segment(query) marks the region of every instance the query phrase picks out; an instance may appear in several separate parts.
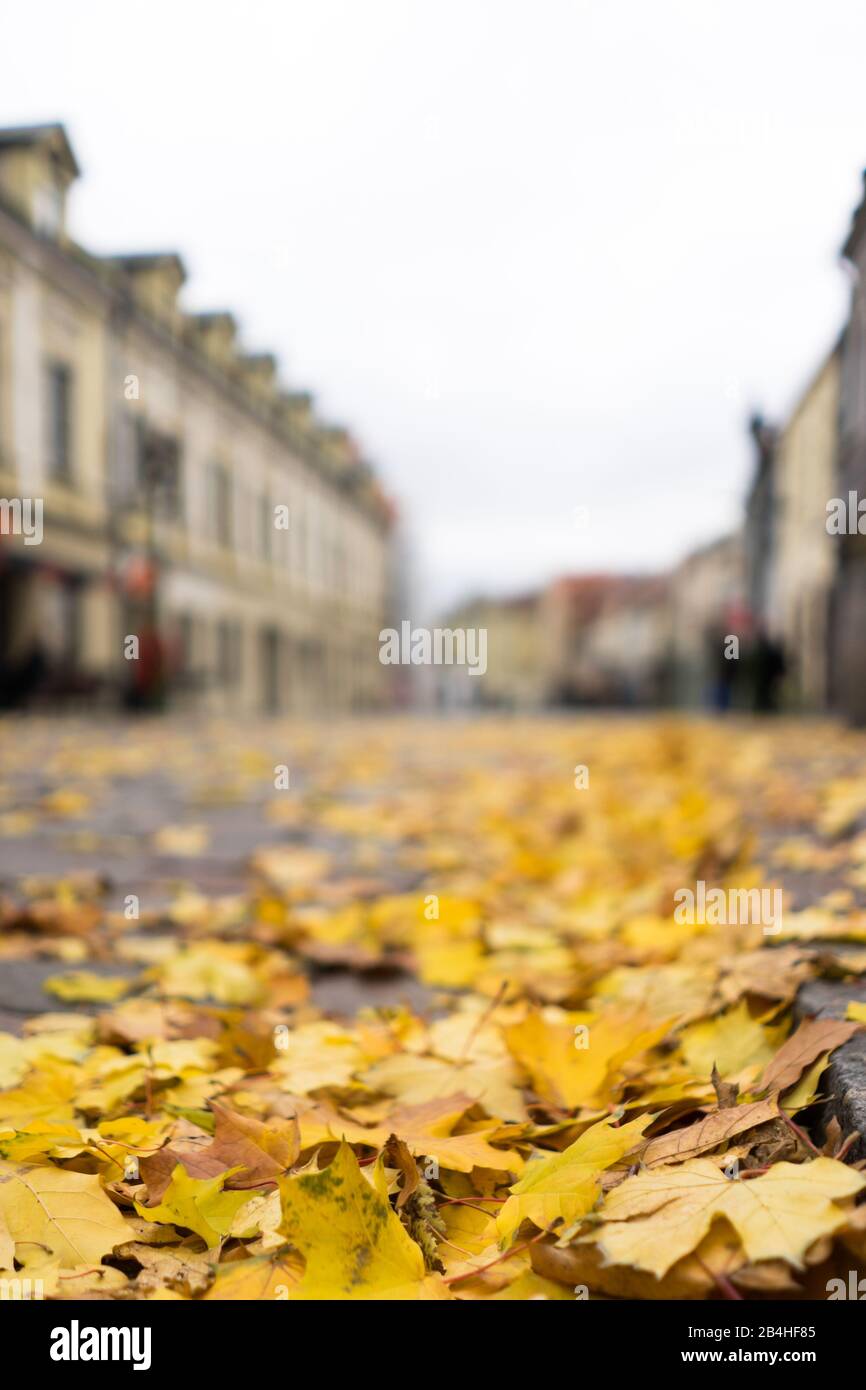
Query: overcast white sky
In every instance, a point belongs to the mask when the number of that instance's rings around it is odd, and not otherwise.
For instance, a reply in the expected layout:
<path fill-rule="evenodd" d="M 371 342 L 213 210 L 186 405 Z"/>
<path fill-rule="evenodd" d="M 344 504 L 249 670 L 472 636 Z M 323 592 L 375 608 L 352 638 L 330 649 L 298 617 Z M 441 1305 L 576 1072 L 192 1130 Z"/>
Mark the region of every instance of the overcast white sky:
<path fill-rule="evenodd" d="M 659 568 L 735 522 L 750 464 L 743 423 L 752 402 L 782 413 L 830 346 L 845 316 L 847 282 L 837 260 L 866 166 L 866 9 L 861 0 L 390 0 L 177 0 L 130 4 L 40 0 L 4 14 L 0 124 L 63 119 L 84 172 L 71 208 L 73 234 L 95 252 L 177 248 L 190 268 L 187 308 L 232 308 L 250 350 L 276 350 L 288 384 L 314 390 L 324 416 L 353 427 L 407 516 L 422 598 L 440 604 L 478 590 L 516 591 L 564 571 Z M 588 525 L 575 525 L 575 508 L 589 508 Z"/>

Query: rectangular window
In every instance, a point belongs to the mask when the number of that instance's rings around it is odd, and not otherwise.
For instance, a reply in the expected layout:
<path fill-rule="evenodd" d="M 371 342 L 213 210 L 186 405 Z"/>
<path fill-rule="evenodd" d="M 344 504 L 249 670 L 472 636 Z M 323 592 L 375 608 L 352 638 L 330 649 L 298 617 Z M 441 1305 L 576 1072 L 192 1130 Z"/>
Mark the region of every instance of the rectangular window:
<path fill-rule="evenodd" d="M 219 621 L 217 629 L 217 666 L 218 678 L 223 685 L 234 685 L 240 676 L 240 653 L 241 637 L 239 623 L 227 619 Z"/>
<path fill-rule="evenodd" d="M 52 237 L 59 236 L 63 223 L 64 200 L 62 188 L 52 182 L 38 186 L 34 193 L 34 224 L 37 231 Z"/>
<path fill-rule="evenodd" d="M 307 579 L 307 534 L 306 519 L 305 515 L 301 515 L 298 520 L 297 533 L 297 550 L 296 548 L 298 570 L 303 578 Z"/>
<path fill-rule="evenodd" d="M 231 548 L 233 531 L 231 500 L 231 479 L 227 468 L 220 464 L 211 464 L 208 470 L 208 528 L 211 539 L 218 545 L 227 549 Z"/>
<path fill-rule="evenodd" d="M 47 368 L 47 421 L 48 475 L 52 480 L 67 483 L 71 481 L 72 473 L 71 446 L 71 412 L 72 380 L 70 368 L 65 363 L 51 362 Z"/>
<path fill-rule="evenodd" d="M 270 561 L 272 554 L 272 544 L 273 520 L 270 500 L 267 494 L 262 494 L 259 503 L 259 548 L 261 558 L 266 562 Z"/>
<path fill-rule="evenodd" d="M 110 491 L 117 501 L 128 502 L 135 496 L 139 477 L 139 423 L 137 418 L 126 410 L 117 417 L 117 433 L 110 477 Z"/>
<path fill-rule="evenodd" d="M 180 615 L 178 623 L 178 663 L 180 671 L 183 675 L 187 675 L 192 671 L 194 664 L 194 620 L 192 614 L 185 612 Z"/>
<path fill-rule="evenodd" d="M 137 421 L 137 457 L 138 491 L 148 507 L 164 519 L 183 525 L 184 518 L 181 443 L 176 436 L 156 430 L 140 417 Z"/>

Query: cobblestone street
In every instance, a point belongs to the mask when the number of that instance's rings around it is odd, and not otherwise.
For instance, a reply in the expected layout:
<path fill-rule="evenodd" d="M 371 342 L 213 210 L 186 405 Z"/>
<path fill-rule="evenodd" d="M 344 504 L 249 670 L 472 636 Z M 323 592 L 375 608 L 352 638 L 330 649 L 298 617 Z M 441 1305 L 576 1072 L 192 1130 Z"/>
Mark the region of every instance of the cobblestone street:
<path fill-rule="evenodd" d="M 405 888 L 418 879 L 418 872 L 383 863 L 375 836 L 359 853 L 357 844 L 313 819 L 305 825 L 302 808 L 316 792 L 317 778 L 328 776 L 327 745 L 350 750 L 365 743 L 363 726 L 344 732 L 332 729 L 307 730 L 265 722 L 241 736 L 229 728 L 175 720 L 134 723 L 114 721 L 98 733 L 89 722 L 8 725 L 1 786 L 3 799 L 0 875 L 3 889 L 19 899 L 28 878 L 51 889 L 62 883 L 101 883 L 100 900 L 108 911 L 122 912 L 127 894 L 137 895 L 143 916 L 150 921 L 183 890 L 221 899 L 247 891 L 253 879 L 250 862 L 256 851 L 282 844 L 311 845 L 329 855 L 332 872 L 324 900 L 335 902 Z M 429 1002 L 429 991 L 404 972 L 387 969 L 378 972 L 316 971 L 312 965 L 315 998 L 325 1008 L 349 1013 L 366 1003 Z M 0 975 L 0 1024 L 15 1029 L 23 1016 L 52 1006 L 40 983 L 57 967 L 39 958 L 8 962 Z M 274 767 L 289 756 L 291 751 L 290 790 L 274 791 Z M 374 789 L 347 781 L 344 791 L 350 804 L 369 797 Z M 377 863 L 377 875 L 354 871 L 358 860 Z M 118 967 L 97 958 L 92 968 L 110 973 Z"/>
<path fill-rule="evenodd" d="M 436 806 L 450 778 L 455 789 L 484 777 L 494 792 L 497 778 L 558 776 L 571 794 L 570 760 L 588 759 L 600 731 L 608 747 L 620 731 L 627 747 L 640 720 L 561 718 L 522 724 L 375 724 L 300 725 L 263 721 L 239 731 L 223 724 L 179 719 L 109 723 L 99 728 L 86 721 L 7 721 L 2 729 L 3 771 L 0 787 L 0 882 L 6 895 L 20 903 L 36 884 L 43 893 L 83 886 L 109 913 L 122 914 L 128 894 L 136 894 L 145 923 L 172 926 L 161 914 L 183 892 L 221 900 L 248 893 L 257 879 L 252 866 L 257 852 L 285 845 L 323 852 L 328 871 L 302 888 L 302 896 L 325 905 L 360 903 L 418 887 L 438 838 L 437 824 L 412 822 L 405 837 L 393 823 L 395 809 Z M 852 814 L 842 829 L 857 850 L 856 831 L 866 825 L 866 808 L 851 790 L 866 763 L 866 738 L 824 724 L 787 722 L 778 726 L 732 723 L 733 766 L 713 771 L 713 783 L 737 781 L 738 761 L 764 771 L 738 809 L 767 870 L 785 889 L 787 905 L 799 911 L 828 899 L 859 908 L 866 906 L 866 874 L 849 864 L 840 883 L 838 842 L 814 841 L 813 851 L 790 846 L 796 836 L 814 837 L 817 808 L 848 792 Z M 344 1014 L 369 1003 L 431 1004 L 434 995 L 402 963 L 373 969 L 319 968 L 309 960 L 317 1004 Z M 8 962 L 0 978 L 0 1007 L 7 1028 L 52 1004 L 40 983 L 56 969 L 41 956 Z M 647 719 L 663 749 L 674 721 Z M 282 764 L 289 773 L 289 788 L 275 790 L 275 769 Z M 460 878 L 467 872 L 458 845 L 448 849 Z M 109 972 L 119 967 L 97 957 L 92 968 Z M 573 791 L 574 812 L 592 803 Z M 551 749 L 561 749 L 561 765 L 553 770 Z"/>

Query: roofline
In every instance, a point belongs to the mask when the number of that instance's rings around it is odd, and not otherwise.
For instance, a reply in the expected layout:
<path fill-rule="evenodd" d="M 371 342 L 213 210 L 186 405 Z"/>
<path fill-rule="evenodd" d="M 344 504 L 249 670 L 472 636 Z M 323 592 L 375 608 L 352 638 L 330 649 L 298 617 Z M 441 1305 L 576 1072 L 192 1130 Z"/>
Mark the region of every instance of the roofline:
<path fill-rule="evenodd" d="M 362 458 L 362 468 L 350 469 L 334 476 L 325 469 L 318 454 L 319 421 L 309 435 L 302 437 L 295 432 L 286 433 L 274 410 L 263 414 L 246 392 L 240 392 L 231 377 L 214 367 L 205 354 L 193 350 L 187 338 L 172 335 L 161 322 L 139 306 L 128 302 L 121 283 L 112 272 L 168 261 L 175 262 L 186 280 L 186 267 L 177 251 L 142 252 L 101 256 L 87 251 L 71 238 L 51 242 L 40 236 L 19 208 L 0 194 L 0 216 L 8 217 L 25 237 L 41 246 L 76 276 L 82 276 L 111 309 L 121 307 L 135 318 L 144 331 L 154 335 L 195 370 L 232 395 L 234 405 L 248 415 L 280 444 L 285 446 L 319 484 L 342 491 L 345 486 L 354 492 L 359 480 L 368 488 L 357 497 L 365 516 L 379 529 L 388 529 L 393 522 L 394 506 L 369 462 Z M 81 173 L 62 124 L 0 128 L 0 143 L 26 145 L 59 132 L 75 174 Z M 313 392 L 277 389 L 276 404 L 312 408 L 315 400 Z M 197 314 L 183 312 L 184 321 L 204 322 L 224 317 L 237 327 L 236 318 L 228 309 Z M 276 354 L 249 354 L 254 360 L 272 356 L 277 366 Z"/>
<path fill-rule="evenodd" d="M 59 122 L 50 122 L 26 126 L 8 127 L 0 127 L 0 145 L 13 146 L 25 146 L 35 144 L 51 136 L 60 135 L 66 156 L 74 177 L 81 176 L 81 169 L 76 158 L 64 125 Z"/>
<path fill-rule="evenodd" d="M 129 270 L 153 268 L 169 263 L 175 264 L 185 281 L 189 278 L 186 266 L 181 255 L 176 251 L 157 251 L 155 252 L 144 252 L 113 254 L 103 257 L 105 261 L 120 268 Z"/>

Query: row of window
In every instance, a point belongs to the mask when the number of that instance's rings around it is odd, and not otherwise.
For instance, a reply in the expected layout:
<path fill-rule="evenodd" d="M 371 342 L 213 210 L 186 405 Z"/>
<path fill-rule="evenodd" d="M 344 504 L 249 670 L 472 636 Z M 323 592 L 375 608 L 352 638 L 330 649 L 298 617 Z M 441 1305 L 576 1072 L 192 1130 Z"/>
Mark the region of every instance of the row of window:
<path fill-rule="evenodd" d="M 190 676 L 211 673 L 221 685 L 234 686 L 240 682 L 244 659 L 244 628 L 239 620 L 226 617 L 215 621 L 212 628 L 213 644 L 208 641 L 209 620 L 186 612 L 178 617 L 179 636 L 177 662 L 180 671 Z M 291 657 L 286 647 L 287 669 L 296 665 L 307 676 L 317 671 L 324 674 L 325 652 L 322 643 L 302 642 L 291 647 Z M 280 667 L 280 649 L 287 640 L 273 629 L 263 628 L 256 632 L 256 656 L 267 666 L 273 666 L 275 677 Z M 376 669 L 378 650 L 363 643 L 350 653 L 341 653 L 341 660 L 349 662 L 356 674 L 364 670 Z"/>
<path fill-rule="evenodd" d="M 205 536 L 223 550 L 246 550 L 268 563 L 280 558 L 277 537 L 283 537 L 282 562 L 289 565 L 288 544 L 292 547 L 294 563 L 301 574 L 320 579 L 343 591 L 348 587 L 348 566 L 345 548 L 339 537 L 319 535 L 315 554 L 309 552 L 307 521 L 303 514 L 289 516 L 286 530 L 277 530 L 276 504 L 266 493 L 257 496 L 235 484 L 229 468 L 221 462 L 212 462 L 205 469 Z M 186 522 L 180 441 L 152 428 L 140 416 L 128 414 L 122 418 L 113 456 L 111 487 L 117 501 L 136 499 L 161 516 L 182 525 Z M 45 367 L 47 475 L 51 481 L 70 484 L 74 481 L 73 436 L 74 393 L 72 371 L 66 363 L 50 360 Z"/>
<path fill-rule="evenodd" d="M 265 563 L 279 563 L 288 569 L 293 564 L 302 575 L 322 579 L 342 591 L 348 585 L 348 567 L 344 543 L 335 535 L 328 537 L 319 530 L 317 547 L 310 544 L 313 537 L 304 512 L 292 510 L 285 500 L 276 500 L 268 493 L 256 493 L 241 481 L 233 479 L 230 470 L 223 463 L 211 462 L 205 469 L 205 533 L 208 539 L 221 549 L 252 554 Z"/>

